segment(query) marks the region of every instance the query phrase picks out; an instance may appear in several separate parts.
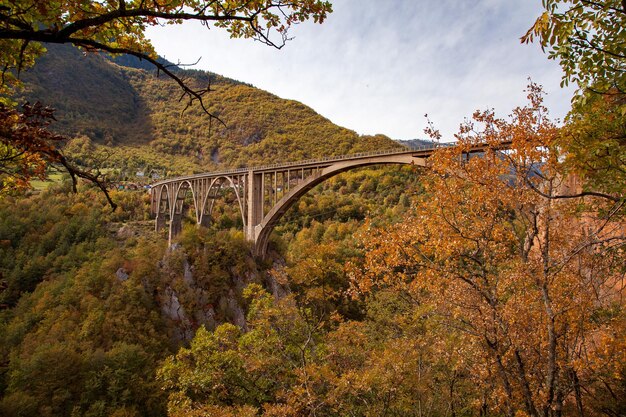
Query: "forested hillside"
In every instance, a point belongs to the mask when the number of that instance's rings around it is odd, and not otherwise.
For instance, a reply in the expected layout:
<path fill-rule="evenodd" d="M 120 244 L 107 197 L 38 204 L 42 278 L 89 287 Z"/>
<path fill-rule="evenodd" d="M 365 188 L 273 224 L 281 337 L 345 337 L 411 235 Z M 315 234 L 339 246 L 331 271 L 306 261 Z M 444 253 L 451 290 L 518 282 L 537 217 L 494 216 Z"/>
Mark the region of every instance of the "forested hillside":
<path fill-rule="evenodd" d="M 253 259 L 236 222 L 239 217 L 236 209 L 220 202 L 215 209 L 215 223 L 211 229 L 196 229 L 190 220 L 173 248 L 168 249 L 166 236 L 156 234 L 148 217 L 149 201 L 143 192 L 113 192 L 112 198 L 121 206 L 112 214 L 96 190 L 85 188 L 75 195 L 63 186 L 52 185 L 47 191 L 25 198 L 5 199 L 0 211 L 0 270 L 3 286 L 0 295 L 0 344 L 3 361 L 0 370 L 0 414 L 11 416 L 116 415 L 165 416 L 167 397 L 155 373 L 163 360 L 182 346 L 186 346 L 200 328 L 212 330 L 227 322 L 245 329 L 252 325 L 245 317 L 252 303 L 242 291 L 251 284 L 260 284 L 279 298 L 292 293 L 313 316 L 325 320 L 333 314 L 359 319 L 365 314 L 362 303 L 348 296 L 349 280 L 343 264 L 361 257 L 356 233 L 363 228 L 363 219 L 374 215 L 380 225 L 398 220 L 413 198 L 401 191 L 417 182 L 414 169 L 398 168 L 390 170 L 360 170 L 331 180 L 326 187 L 303 199 L 280 225 L 274 242 L 272 260 Z"/>
<path fill-rule="evenodd" d="M 619 0 L 557 0 L 544 2 L 545 10 L 523 39 L 539 41 L 564 68 L 564 82 L 580 83 L 569 114 L 561 125 L 551 119 L 542 87 L 529 81 L 526 101 L 515 108 L 477 111 L 460 125 L 456 146 L 440 148 L 421 166 L 366 167 L 332 177 L 300 198 L 275 226 L 266 258 L 255 257 L 243 233 L 239 209 L 228 192 L 218 193 L 209 226 L 198 227 L 194 214 L 182 210 L 182 232 L 168 245 L 167 228 L 156 232 L 150 213 L 150 196 L 145 190 L 111 189 L 112 208 L 92 181 L 74 183 L 60 174 L 34 191 L 31 180 L 70 162 L 120 179 L 137 179 L 136 171 L 169 175 L 396 147 L 386 136 L 367 137 L 337 126 L 305 106 L 212 73 L 176 70 L 191 86 L 212 86 L 205 100 L 213 121 L 197 105 L 187 109 L 174 80 L 155 76 L 144 63 L 51 45 L 44 56 L 38 41 L 73 42 L 94 49 L 136 48 L 130 51 L 149 59 L 152 47 L 142 36 L 155 15 L 215 20 L 234 36 L 269 40 L 235 15 L 260 12 L 262 23 L 283 33 L 292 21 L 323 20 L 331 4 L 310 0 L 257 2 L 230 0 L 213 2 L 100 2 L 45 2 L 31 8 L 0 6 L 0 61 L 7 70 L 0 89 L 0 416 L 14 417 L 205 417 L 342 417 L 346 416 L 491 417 L 620 417 L 626 415 L 626 107 L 625 6 Z M 56 107 L 56 121 L 48 126 L 49 114 L 6 103 L 34 99 Z M 25 85 L 18 95 L 13 75 L 23 68 Z M 67 136 L 69 141 L 49 133 L 48 128 Z M 431 125 L 429 136 L 440 139 Z"/>
<path fill-rule="evenodd" d="M 561 131 L 546 118 L 539 87 L 533 86 L 530 105 L 514 110 L 514 120 L 496 119 L 491 112 L 476 114 L 476 121 L 499 130 L 467 131 L 459 147 L 445 149 L 434 155 L 431 170 L 408 167 L 357 170 L 335 177 L 296 204 L 277 227 L 270 259 L 254 259 L 239 229 L 237 209 L 220 201 L 212 228 L 197 228 L 190 217 L 172 248 L 166 248 L 166 237 L 152 231 L 146 195 L 141 192 L 113 192 L 120 207 L 112 213 L 93 189 L 85 188 L 73 195 L 63 184 L 31 197 L 4 198 L 0 213 L 2 295 L 1 334 L 0 413 L 19 416 L 188 416 L 415 415 L 418 409 L 429 415 L 514 415 L 515 410 L 536 410 L 550 400 L 561 406 L 561 415 L 578 415 L 582 403 L 586 415 L 621 416 L 625 409 L 626 317 L 623 310 L 624 204 L 607 193 L 620 187 L 607 177 L 591 195 L 584 195 L 581 181 L 567 175 L 566 158 L 551 158 L 550 141 L 562 141 Z M 497 147 L 505 138 L 514 140 L 507 154 L 490 148 L 480 157 L 465 158 L 464 152 L 485 140 Z M 546 397 L 549 383 L 557 396 Z"/>
<path fill-rule="evenodd" d="M 342 264 L 361 257 L 354 235 L 367 217 L 376 216 L 382 225 L 399 219 L 413 197 L 404 190 L 417 184 L 416 170 L 398 167 L 382 169 L 363 169 L 336 177 L 306 196 L 285 215 L 272 242 L 272 260 L 253 259 L 241 232 L 237 208 L 218 200 L 211 230 L 196 230 L 190 219 L 173 249 L 166 249 L 166 237 L 151 231 L 147 195 L 142 192 L 112 192 L 119 209 L 111 213 L 95 190 L 85 187 L 76 195 L 69 194 L 68 183 L 54 183 L 44 192 L 27 197 L 5 199 L 0 218 L 2 292 L 2 366 L 0 370 L 0 412 L 9 415 L 165 415 L 167 398 L 155 373 L 162 360 L 192 339 L 199 328 L 213 330 L 225 322 L 248 328 L 246 316 L 251 303 L 242 292 L 247 285 L 259 284 L 281 297 L 296 293 L 300 303 L 322 319 L 338 312 L 350 318 L 363 318 L 364 308 L 346 294 L 349 283 Z M 210 112 L 219 116 L 227 126 L 212 120 L 197 107 L 187 109 L 177 100 L 178 88 L 172 81 L 140 68 L 134 60 L 123 61 L 124 67 L 101 55 L 84 55 L 69 47 L 54 47 L 25 78 L 25 98 L 38 99 L 56 108 L 53 129 L 71 138 L 63 150 L 78 163 L 127 172 L 131 178 L 138 169 L 172 174 L 382 149 L 399 146 L 385 136 L 363 137 L 337 126 L 300 103 L 282 99 L 239 82 L 203 72 L 184 71 L 196 83 L 211 83 Z"/>
<path fill-rule="evenodd" d="M 69 152 L 79 161 L 98 151 L 107 150 L 106 167 L 125 168 L 130 172 L 142 169 L 163 171 L 172 175 L 281 161 L 288 161 L 390 148 L 398 145 L 385 136 L 361 136 L 350 130 L 337 126 L 301 103 L 284 99 L 242 83 L 203 71 L 177 70 L 178 74 L 194 86 L 211 86 L 211 92 L 205 96 L 208 111 L 220 118 L 211 120 L 198 104 L 184 111 L 186 102 L 179 100 L 180 90 L 174 81 L 151 70 L 135 68 L 146 67 L 136 60 L 115 60 L 128 66 L 120 66 L 99 54 L 84 54 L 72 47 L 52 45 L 48 54 L 41 58 L 36 66 L 23 77 L 26 87 L 24 98 L 54 107 L 57 121 L 52 124 L 52 129 L 76 140 Z"/>

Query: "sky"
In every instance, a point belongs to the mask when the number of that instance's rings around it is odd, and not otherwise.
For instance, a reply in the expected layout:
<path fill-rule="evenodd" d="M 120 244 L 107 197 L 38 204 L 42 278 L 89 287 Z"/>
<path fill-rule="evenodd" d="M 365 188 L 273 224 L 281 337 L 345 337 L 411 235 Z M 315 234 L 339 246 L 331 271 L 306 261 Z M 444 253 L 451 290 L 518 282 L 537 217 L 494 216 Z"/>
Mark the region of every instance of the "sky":
<path fill-rule="evenodd" d="M 333 122 L 362 134 L 384 134 L 394 139 L 425 138 L 426 115 L 441 132 L 444 141 L 452 139 L 460 124 L 476 110 L 494 109 L 499 116 L 506 117 L 514 107 L 526 104 L 526 88 L 529 78 L 543 86 L 547 94 L 545 102 L 553 119 L 562 119 L 568 110 L 573 91 L 560 88 L 561 70 L 557 62 L 549 60 L 537 44 L 521 44 L 519 40 L 542 11 L 539 0 L 333 0 L 333 12 L 322 25 L 306 22 L 291 29 L 292 39 L 281 51 L 249 39 L 231 39 L 222 29 L 211 29 L 189 22 L 180 25 L 149 28 L 147 34 L 159 54 L 174 63 L 191 63 L 201 59 L 194 68 L 207 70 L 248 83 L 281 97 L 302 102 Z"/>

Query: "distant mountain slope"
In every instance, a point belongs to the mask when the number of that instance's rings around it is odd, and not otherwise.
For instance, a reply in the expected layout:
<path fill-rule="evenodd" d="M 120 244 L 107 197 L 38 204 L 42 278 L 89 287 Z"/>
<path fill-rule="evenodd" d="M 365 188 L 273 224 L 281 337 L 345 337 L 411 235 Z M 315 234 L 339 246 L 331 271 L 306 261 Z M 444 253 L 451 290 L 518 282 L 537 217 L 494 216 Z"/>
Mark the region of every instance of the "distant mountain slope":
<path fill-rule="evenodd" d="M 361 136 L 352 131 L 336 125 L 299 102 L 284 99 L 240 82 L 202 71 L 176 70 L 192 85 L 204 87 L 210 84 L 213 91 L 207 95 L 206 104 L 210 111 L 223 119 L 225 126 L 214 120 L 211 124 L 208 117 L 197 105 L 182 113 L 185 103 L 178 101 L 182 91 L 173 81 L 164 76 L 156 77 L 155 72 L 142 69 L 145 63 L 117 57 L 116 61 L 130 66 L 118 65 L 101 55 L 83 53 L 70 47 L 53 45 L 36 66 L 23 77 L 26 84 L 24 98 L 33 101 L 38 100 L 55 108 L 58 121 L 52 128 L 70 137 L 85 136 L 99 148 L 106 147 L 115 151 L 109 162 L 118 166 L 159 168 L 178 173 L 290 160 L 294 160 L 395 147 L 397 143 L 385 136 Z"/>
<path fill-rule="evenodd" d="M 25 98 L 31 101 L 40 101 L 55 108 L 58 121 L 53 127 L 58 131 L 68 135 L 85 134 L 93 140 L 101 143 L 114 141 L 149 140 L 150 123 L 145 104 L 136 90 L 130 83 L 125 71 L 97 54 L 85 56 L 75 48 L 65 46 L 49 45 L 49 52 L 39 59 L 33 70 L 26 72 L 23 76 L 26 85 Z"/>
<path fill-rule="evenodd" d="M 395 141 L 402 145 L 411 148 L 430 147 L 435 144 L 435 142 L 431 140 L 419 139 L 411 139 L 407 140 L 397 140 Z"/>

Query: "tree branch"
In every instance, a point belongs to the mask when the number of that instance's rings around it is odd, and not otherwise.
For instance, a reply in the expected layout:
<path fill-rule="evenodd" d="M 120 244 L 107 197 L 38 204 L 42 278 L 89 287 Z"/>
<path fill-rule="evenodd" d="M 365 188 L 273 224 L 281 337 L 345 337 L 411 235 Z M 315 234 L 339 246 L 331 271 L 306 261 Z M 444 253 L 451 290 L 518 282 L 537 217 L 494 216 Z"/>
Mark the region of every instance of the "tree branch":
<path fill-rule="evenodd" d="M 79 31 L 91 27 L 100 26 L 111 21 L 118 19 L 137 17 L 150 17 L 159 18 L 167 20 L 175 20 L 179 19 L 186 20 L 194 20 L 203 22 L 212 21 L 238 21 L 251 22 L 257 17 L 258 13 L 253 14 L 249 16 L 240 16 L 224 14 L 225 15 L 205 15 L 200 12 L 196 13 L 178 12 L 163 12 L 146 8 L 128 9 L 124 7 L 100 15 L 92 18 L 78 20 L 68 25 L 55 34 L 61 38 L 67 38 Z"/>
<path fill-rule="evenodd" d="M 65 168 L 72 178 L 73 186 L 73 191 L 77 192 L 76 184 L 77 185 L 76 177 L 88 180 L 97 186 L 105 196 L 109 205 L 113 211 L 117 208 L 117 204 L 112 199 L 108 191 L 106 182 L 100 179 L 100 175 L 95 175 L 88 171 L 82 170 L 68 161 L 66 157 L 57 150 L 56 151 L 56 160 Z"/>
<path fill-rule="evenodd" d="M 626 59 L 626 55 L 624 55 L 607 50 L 596 45 L 587 39 L 580 33 L 579 29 L 575 28 L 575 32 L 577 36 L 577 40 L 581 43 L 579 46 L 584 47 L 586 45 L 590 48 L 597 51 L 618 59 Z"/>
<path fill-rule="evenodd" d="M 180 86 L 183 91 L 182 99 L 185 95 L 190 98 L 182 112 L 184 112 L 192 105 L 194 101 L 198 101 L 202 109 L 210 118 L 218 120 L 226 128 L 225 122 L 219 117 L 210 112 L 206 107 L 203 100 L 203 95 L 210 91 L 209 89 L 198 90 L 194 90 L 190 87 L 179 77 L 170 70 L 169 65 L 165 65 L 150 57 L 149 55 L 126 48 L 111 47 L 107 45 L 89 39 L 69 38 L 69 42 L 77 46 L 83 47 L 89 50 L 102 50 L 106 52 L 117 54 L 128 54 L 147 61 L 156 67 L 158 71 L 162 72 L 175 81 Z"/>
<path fill-rule="evenodd" d="M 45 178 L 44 166 L 35 162 L 37 170 L 33 173 L 33 163 L 26 158 L 21 158 L 30 155 L 37 155 L 40 159 L 52 164 L 57 163 L 61 164 L 71 176 L 73 184 L 73 191 L 76 192 L 77 177 L 85 179 L 96 185 L 104 194 L 113 211 L 117 206 L 112 200 L 106 187 L 106 182 L 101 179 L 99 175 L 95 175 L 74 165 L 59 151 L 55 145 L 67 138 L 52 132 L 47 128 L 53 119 L 53 109 L 43 106 L 39 103 L 32 105 L 27 103 L 23 107 L 23 113 L 19 113 L 14 109 L 0 105 L 0 144 L 15 150 L 16 159 L 13 163 L 16 171 L 15 177 L 27 181 L 33 176 Z M 11 162 L 5 158 L 2 162 Z"/>
<path fill-rule="evenodd" d="M 524 176 L 524 180 L 531 189 L 543 197 L 549 199 L 553 200 L 560 199 L 568 199 L 579 198 L 587 196 L 591 196 L 596 197 L 607 199 L 611 201 L 617 202 L 621 201 L 624 197 L 618 197 L 603 193 L 591 191 L 584 191 L 580 193 L 575 194 L 563 195 L 551 195 L 546 193 L 542 191 L 535 185 L 532 182 L 527 176 Z"/>

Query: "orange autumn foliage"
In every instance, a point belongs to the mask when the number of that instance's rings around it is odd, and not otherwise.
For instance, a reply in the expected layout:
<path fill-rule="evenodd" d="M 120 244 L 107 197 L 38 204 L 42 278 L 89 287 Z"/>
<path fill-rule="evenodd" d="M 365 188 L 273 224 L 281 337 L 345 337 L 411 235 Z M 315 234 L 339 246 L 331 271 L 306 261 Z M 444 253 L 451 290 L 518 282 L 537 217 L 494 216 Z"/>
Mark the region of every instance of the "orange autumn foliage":
<path fill-rule="evenodd" d="M 569 195 L 561 164 L 562 156 L 555 144 L 560 131 L 547 117 L 540 86 L 530 85 L 528 106 L 515 109 L 510 120 L 496 118 L 493 112 L 476 112 L 472 121 L 463 125 L 457 137 L 459 146 L 442 150 L 431 158 L 431 172 L 425 176 L 425 189 L 421 199 L 404 221 L 387 230 L 375 230 L 373 238 L 363 239 L 367 254 L 363 270 L 353 273 L 353 290 L 364 295 L 381 288 L 390 288 L 408 295 L 416 305 L 432 305 L 436 316 L 451 331 L 459 332 L 463 359 L 471 368 L 471 376 L 484 400 L 477 407 L 510 416 L 519 415 L 540 416 L 589 414 L 596 400 L 603 392 L 621 384 L 620 374 L 625 354 L 623 299 L 623 264 L 626 235 L 623 200 L 615 200 L 591 193 Z M 480 143 L 491 146 L 481 155 L 468 155 L 469 148 Z M 499 150 L 501 144 L 511 142 L 508 151 Z"/>

